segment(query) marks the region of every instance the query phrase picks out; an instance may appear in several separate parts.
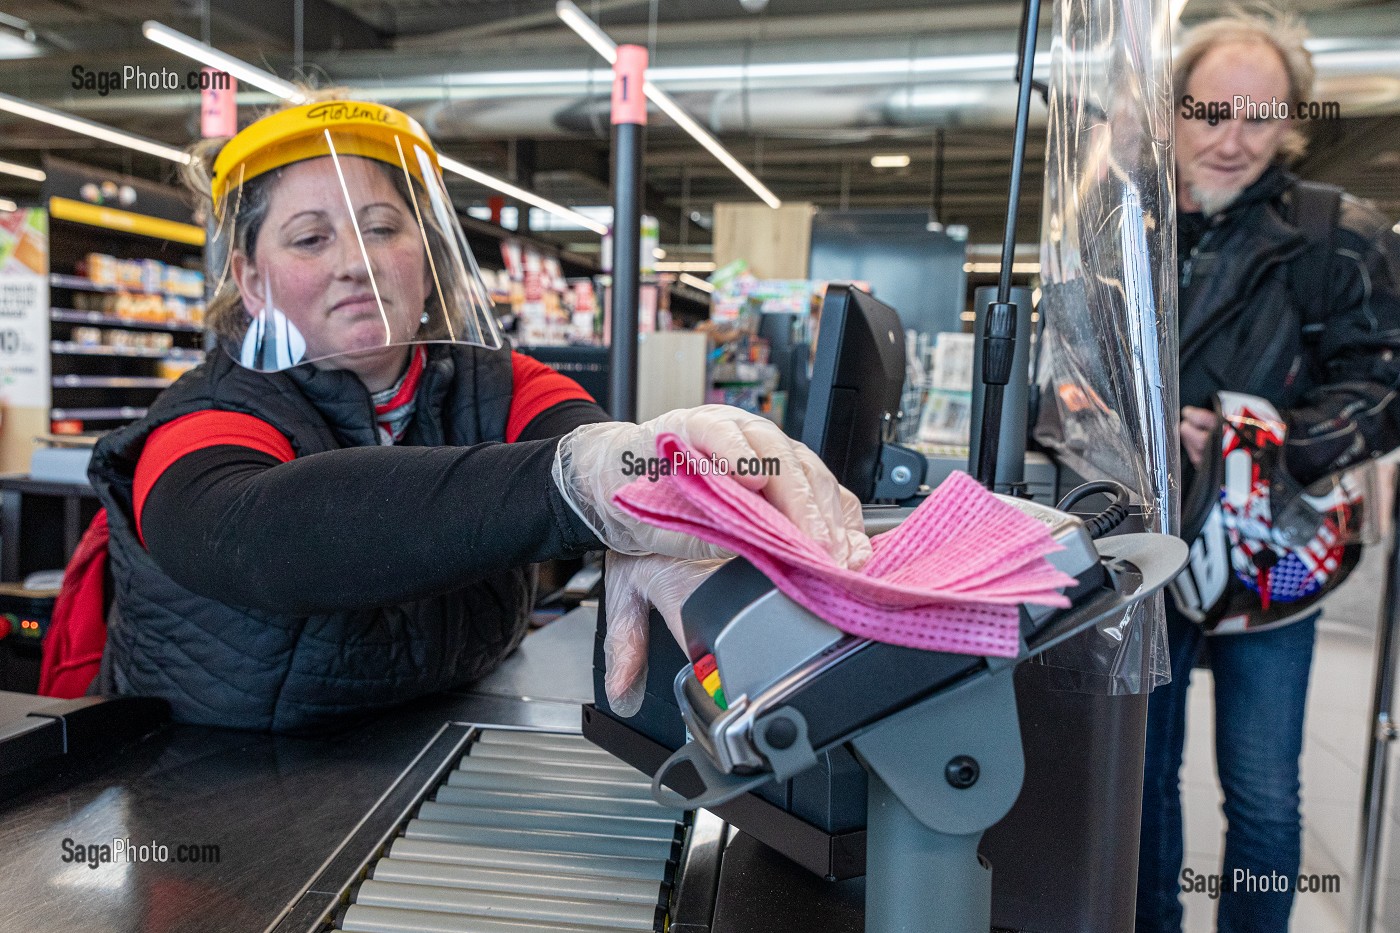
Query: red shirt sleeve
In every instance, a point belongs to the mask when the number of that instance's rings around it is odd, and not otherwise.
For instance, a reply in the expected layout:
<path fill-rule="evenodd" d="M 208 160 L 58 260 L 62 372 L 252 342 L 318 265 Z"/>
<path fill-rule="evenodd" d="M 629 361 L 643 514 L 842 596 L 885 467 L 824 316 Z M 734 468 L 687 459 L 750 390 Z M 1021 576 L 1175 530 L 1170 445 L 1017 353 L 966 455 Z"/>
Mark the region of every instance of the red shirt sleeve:
<path fill-rule="evenodd" d="M 287 438 L 273 426 L 251 415 L 227 411 L 205 410 L 182 416 L 155 429 L 147 439 L 135 471 L 133 501 L 138 538 L 143 507 L 152 488 L 166 469 L 187 454 L 213 446 L 232 445 L 249 448 L 270 455 L 284 463 L 293 460 L 295 455 Z"/>
<path fill-rule="evenodd" d="M 513 350 L 512 363 L 514 385 L 505 441 L 514 443 L 533 419 L 555 405 L 570 400 L 596 401 L 577 382 L 534 359 Z"/>

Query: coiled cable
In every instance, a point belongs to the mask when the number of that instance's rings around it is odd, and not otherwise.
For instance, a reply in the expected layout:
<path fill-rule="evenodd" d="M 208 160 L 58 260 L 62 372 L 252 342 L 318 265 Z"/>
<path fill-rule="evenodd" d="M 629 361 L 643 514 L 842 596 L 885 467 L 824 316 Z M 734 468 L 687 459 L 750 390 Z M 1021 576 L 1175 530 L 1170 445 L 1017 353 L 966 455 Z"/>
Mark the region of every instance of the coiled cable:
<path fill-rule="evenodd" d="M 1110 505 L 1098 514 L 1085 520 L 1086 529 L 1091 538 L 1097 539 L 1111 531 L 1123 522 L 1129 514 L 1130 494 L 1123 485 L 1112 481 L 1096 481 L 1083 484 L 1070 491 L 1060 502 L 1057 507 L 1061 511 L 1066 511 L 1076 503 L 1093 495 L 1101 494 L 1111 499 Z"/>

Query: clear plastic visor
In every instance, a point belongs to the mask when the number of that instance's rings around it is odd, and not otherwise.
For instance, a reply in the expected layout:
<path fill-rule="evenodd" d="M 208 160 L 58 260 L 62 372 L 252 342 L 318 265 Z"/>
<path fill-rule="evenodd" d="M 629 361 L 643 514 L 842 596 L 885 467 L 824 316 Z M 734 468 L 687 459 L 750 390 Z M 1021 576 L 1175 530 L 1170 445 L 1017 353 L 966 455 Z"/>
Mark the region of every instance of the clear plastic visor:
<path fill-rule="evenodd" d="M 407 135 L 366 140 L 353 133 L 325 130 L 323 154 L 295 159 L 289 145 L 287 164 L 242 182 L 235 169 L 211 242 L 216 284 L 208 322 L 229 354 L 243 366 L 260 371 L 277 371 L 306 363 L 353 370 L 375 389 L 401 372 L 410 345 L 425 343 L 458 343 L 497 349 L 502 343 L 491 300 L 440 177 L 428 153 Z M 298 154 L 307 152 L 304 139 L 296 144 Z"/>

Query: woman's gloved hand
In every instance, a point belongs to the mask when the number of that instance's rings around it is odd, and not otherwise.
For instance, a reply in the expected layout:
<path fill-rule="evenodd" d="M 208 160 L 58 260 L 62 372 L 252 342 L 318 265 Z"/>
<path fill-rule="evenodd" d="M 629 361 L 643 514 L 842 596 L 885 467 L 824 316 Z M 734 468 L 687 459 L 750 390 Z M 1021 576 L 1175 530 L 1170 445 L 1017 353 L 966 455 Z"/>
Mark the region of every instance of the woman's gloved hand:
<path fill-rule="evenodd" d="M 685 560 L 658 555 L 636 556 L 612 553 L 605 558 L 605 602 L 607 629 L 604 643 L 605 665 L 605 690 L 610 706 L 621 716 L 630 717 L 640 709 L 645 689 L 648 651 L 648 614 L 651 606 L 657 607 L 676 641 L 684 647 L 684 637 L 681 622 L 681 608 L 690 595 L 713 573 L 727 562 L 723 559 Z"/>
<path fill-rule="evenodd" d="M 641 425 L 613 422 L 582 426 L 560 440 L 552 473 L 563 498 L 607 547 L 620 553 L 635 555 L 654 553 L 692 560 L 728 556 L 719 549 L 681 533 L 653 528 L 625 514 L 611 502 L 618 489 L 644 474 L 645 465 L 657 457 L 656 442 L 659 435 L 672 432 L 699 455 L 727 463 L 728 475 L 747 488 L 756 490 L 843 565 L 856 570 L 871 557 L 870 543 L 864 532 L 860 504 L 854 494 L 842 487 L 811 449 L 787 437 L 772 421 L 730 406 L 710 405 L 671 411 Z M 776 471 L 753 469 L 765 461 L 776 464 Z M 745 472 L 739 472 L 740 461 L 745 461 Z"/>

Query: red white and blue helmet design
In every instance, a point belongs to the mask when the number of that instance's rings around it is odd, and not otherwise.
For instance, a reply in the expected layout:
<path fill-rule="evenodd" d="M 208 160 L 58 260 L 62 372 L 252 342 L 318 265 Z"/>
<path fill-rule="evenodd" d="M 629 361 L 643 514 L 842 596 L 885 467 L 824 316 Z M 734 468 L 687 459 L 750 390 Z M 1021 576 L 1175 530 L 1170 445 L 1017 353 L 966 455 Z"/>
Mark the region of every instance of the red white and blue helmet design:
<path fill-rule="evenodd" d="M 1194 533 L 1189 566 L 1172 586 L 1179 609 L 1216 635 L 1269 629 L 1303 618 L 1350 572 L 1360 557 L 1359 535 L 1363 501 L 1361 483 L 1344 474 L 1320 493 L 1291 488 L 1282 462 L 1287 425 L 1273 405 L 1262 398 L 1223 391 L 1218 393 L 1220 458 L 1209 470 L 1204 463 L 1196 481 L 1207 484 L 1206 494 L 1193 496 L 1208 511 L 1186 527 Z"/>

